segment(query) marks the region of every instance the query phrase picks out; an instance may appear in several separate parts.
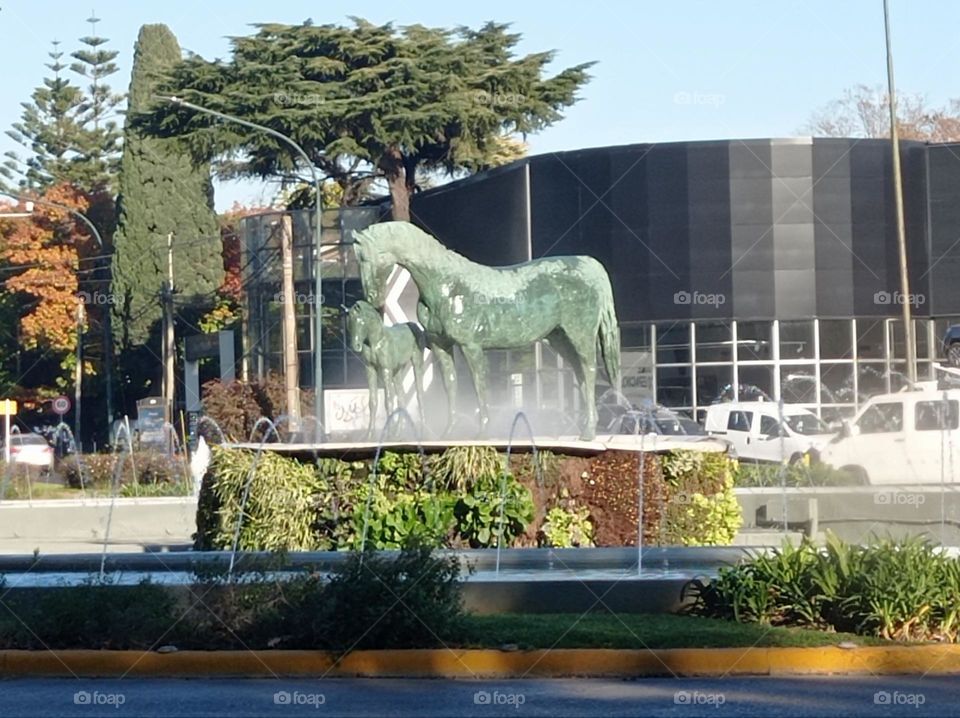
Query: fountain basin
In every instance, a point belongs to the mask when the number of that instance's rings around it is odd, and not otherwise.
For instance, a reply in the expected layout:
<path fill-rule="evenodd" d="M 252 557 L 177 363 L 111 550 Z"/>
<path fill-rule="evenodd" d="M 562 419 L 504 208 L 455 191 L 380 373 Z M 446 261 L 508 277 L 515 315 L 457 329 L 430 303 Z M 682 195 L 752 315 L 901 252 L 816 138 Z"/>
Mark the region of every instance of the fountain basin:
<path fill-rule="evenodd" d="M 553 549 L 512 549 L 502 553 L 499 573 L 495 570 L 496 550 L 444 550 L 438 554 L 455 556 L 464 568 L 463 591 L 466 609 L 478 613 L 522 612 L 527 613 L 579 612 L 604 607 L 623 613 L 672 612 L 681 607 L 681 589 L 692 577 L 714 576 L 720 566 L 734 564 L 749 552 L 741 547 L 707 548 L 670 548 L 649 548 L 643 551 L 643 571 L 637 572 L 637 550 L 629 548 Z M 157 584 L 188 587 L 198 583 L 195 569 L 219 567 L 225 571 L 231 555 L 227 552 L 108 554 L 105 565 L 107 581 L 116 586 L 133 585 L 147 579 Z M 0 556 L 0 572 L 6 579 L 5 590 L 13 591 L 78 586 L 95 580 L 100 570 L 101 554 L 77 554 L 73 555 Z M 329 572 L 349 556 L 344 552 L 308 552 L 289 554 L 282 568 L 268 568 L 263 575 L 271 579 L 291 578 L 306 571 Z M 268 566 L 269 553 L 242 553 L 237 555 L 238 581 L 250 580 L 255 574 L 241 572 L 257 565 Z"/>

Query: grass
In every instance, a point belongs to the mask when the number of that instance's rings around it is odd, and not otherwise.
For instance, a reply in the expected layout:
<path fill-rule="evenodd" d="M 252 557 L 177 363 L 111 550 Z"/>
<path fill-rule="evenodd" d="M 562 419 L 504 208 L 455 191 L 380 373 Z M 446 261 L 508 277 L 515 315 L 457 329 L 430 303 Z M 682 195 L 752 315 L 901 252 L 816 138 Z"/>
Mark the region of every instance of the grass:
<path fill-rule="evenodd" d="M 745 647 L 811 647 L 830 646 L 846 641 L 861 645 L 881 645 L 890 643 L 881 639 L 842 633 L 832 633 L 809 629 L 764 626 L 759 624 L 743 624 L 717 619 L 665 614 L 614 614 L 597 612 L 586 614 L 522 614 L 470 615 L 467 620 L 467 647 L 484 648 L 515 644 L 521 649 L 548 648 L 607 648 L 630 649 Z"/>

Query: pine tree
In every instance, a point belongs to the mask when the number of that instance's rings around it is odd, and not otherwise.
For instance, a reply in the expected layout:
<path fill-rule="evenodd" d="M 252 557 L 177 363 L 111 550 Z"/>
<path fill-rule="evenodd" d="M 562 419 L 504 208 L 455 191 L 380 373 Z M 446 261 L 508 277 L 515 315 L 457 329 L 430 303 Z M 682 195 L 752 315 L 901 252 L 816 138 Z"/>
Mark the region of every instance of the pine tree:
<path fill-rule="evenodd" d="M 20 103 L 23 109 L 21 120 L 5 133 L 31 154 L 25 160 L 13 151 L 5 153 L 6 159 L 0 169 L 0 175 L 23 189 L 43 190 L 70 177 L 72 163 L 82 130 L 76 119 L 77 109 L 83 101 L 81 90 L 61 74 L 68 67 L 60 61 L 63 56 L 59 41 L 52 41 L 53 49 L 48 55 L 52 61 L 44 65 L 53 73 L 32 93 L 31 102 Z"/>
<path fill-rule="evenodd" d="M 128 122 L 125 128 L 118 202 L 118 227 L 114 242 L 113 283 L 116 339 L 122 349 L 128 350 L 149 341 L 161 318 L 160 292 L 167 275 L 167 234 L 173 233 L 173 260 L 177 305 L 197 309 L 212 305 L 215 293 L 224 278 L 217 218 L 211 207 L 212 189 L 209 167 L 193 166 L 172 141 L 146 137 Z M 132 75 L 128 101 L 130 115 L 143 110 L 151 101 L 158 79 L 181 59 L 180 47 L 171 31 L 165 25 L 146 25 L 141 28 L 135 47 Z"/>
<path fill-rule="evenodd" d="M 73 72 L 87 79 L 90 83 L 81 103 L 77 108 L 77 121 L 85 129 L 80 136 L 78 150 L 81 155 L 75 163 L 73 180 L 90 192 L 106 190 L 109 195 L 119 168 L 119 145 L 121 134 L 116 121 L 111 119 L 117 106 L 123 99 L 122 95 L 114 93 L 106 82 L 107 78 L 117 72 L 118 68 L 114 62 L 119 53 L 103 48 L 108 40 L 97 35 L 96 25 L 100 21 L 95 15 L 87 20 L 91 27 L 91 34 L 79 39 L 85 48 L 70 54 L 75 61 L 69 66 Z"/>
<path fill-rule="evenodd" d="M 354 197 L 374 179 L 387 183 L 395 219 L 409 219 L 409 201 L 423 172 L 469 172 L 491 166 L 503 158 L 505 135 L 528 135 L 562 119 L 561 110 L 577 102 L 577 92 L 588 79 L 589 63 L 568 68 L 548 78 L 544 75 L 555 54 L 545 51 L 518 57 L 513 53 L 521 36 L 508 32 L 508 26 L 491 22 L 477 30 L 375 25 L 357 18 L 353 26 L 260 24 L 253 36 L 233 38 L 233 56 L 228 62 L 191 57 L 176 67 L 159 94 L 174 95 L 218 111 L 270 127 L 297 142 L 321 171 L 341 185 L 344 199 Z M 299 155 L 274 137 L 215 120 L 182 106 L 160 103 L 135 120 L 154 136 L 179 137 L 197 160 L 242 155 L 247 162 L 229 165 L 234 173 L 296 180 L 307 174 Z"/>

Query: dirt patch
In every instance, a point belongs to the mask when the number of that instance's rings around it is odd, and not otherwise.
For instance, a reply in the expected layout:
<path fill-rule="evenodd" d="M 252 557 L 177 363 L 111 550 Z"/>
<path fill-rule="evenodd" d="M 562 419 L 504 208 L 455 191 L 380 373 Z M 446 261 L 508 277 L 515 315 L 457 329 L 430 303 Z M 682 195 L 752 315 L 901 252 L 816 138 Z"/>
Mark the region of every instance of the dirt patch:
<path fill-rule="evenodd" d="M 589 507 L 595 531 L 594 541 L 597 546 L 636 546 L 638 536 L 638 500 L 640 452 L 608 451 L 591 460 L 583 486 L 583 502 Z M 643 535 L 645 544 L 653 543 L 660 538 L 664 495 L 664 483 L 657 456 L 648 453 L 642 455 L 644 459 L 643 484 Z"/>

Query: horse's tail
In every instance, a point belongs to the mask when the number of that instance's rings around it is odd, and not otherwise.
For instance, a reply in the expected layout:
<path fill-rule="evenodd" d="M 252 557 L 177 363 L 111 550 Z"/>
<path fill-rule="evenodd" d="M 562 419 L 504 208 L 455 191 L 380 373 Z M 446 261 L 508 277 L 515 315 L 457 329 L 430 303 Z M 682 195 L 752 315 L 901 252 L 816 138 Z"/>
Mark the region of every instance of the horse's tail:
<path fill-rule="evenodd" d="M 599 335 L 602 355 L 604 363 L 611 385 L 619 392 L 621 388 L 620 368 L 621 364 L 620 351 L 620 334 L 616 316 L 612 290 L 608 277 L 601 297 L 602 305 L 600 314 Z"/>

